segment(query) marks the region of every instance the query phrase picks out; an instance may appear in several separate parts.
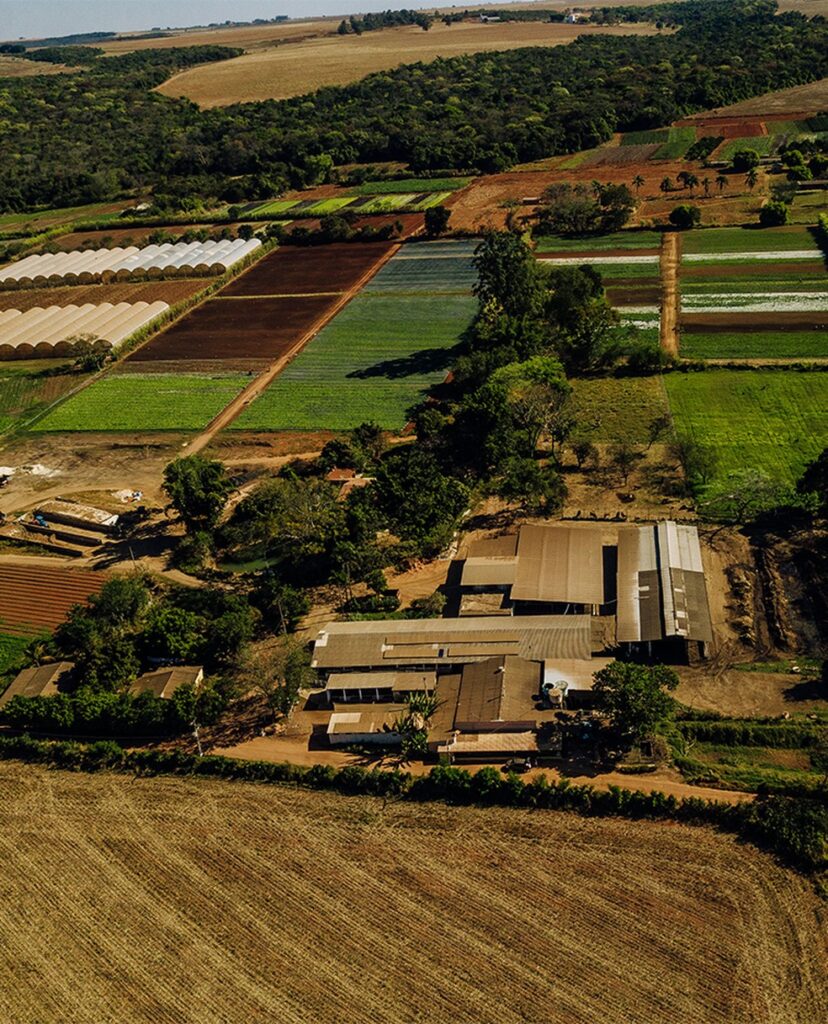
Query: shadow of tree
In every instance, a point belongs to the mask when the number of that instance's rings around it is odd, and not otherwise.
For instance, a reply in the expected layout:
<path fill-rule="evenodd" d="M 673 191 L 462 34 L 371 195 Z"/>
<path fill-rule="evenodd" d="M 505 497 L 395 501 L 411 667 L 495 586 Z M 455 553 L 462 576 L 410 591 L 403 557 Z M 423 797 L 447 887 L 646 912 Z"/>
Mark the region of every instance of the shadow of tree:
<path fill-rule="evenodd" d="M 401 379 L 412 376 L 430 374 L 449 370 L 456 360 L 457 352 L 456 347 L 447 349 L 439 348 L 423 349 L 405 356 L 380 362 L 368 367 L 353 371 L 346 376 L 351 379 L 369 379 L 382 376 L 387 379 Z"/>

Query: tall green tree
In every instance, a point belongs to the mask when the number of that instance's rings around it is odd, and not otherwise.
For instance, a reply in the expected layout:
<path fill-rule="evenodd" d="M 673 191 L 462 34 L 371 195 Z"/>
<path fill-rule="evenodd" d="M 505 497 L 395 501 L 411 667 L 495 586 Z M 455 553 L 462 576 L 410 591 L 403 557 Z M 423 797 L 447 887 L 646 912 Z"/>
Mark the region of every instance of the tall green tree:
<path fill-rule="evenodd" d="M 222 463 L 199 455 L 191 455 L 176 459 L 165 468 L 163 486 L 172 506 L 182 518 L 189 532 L 208 531 L 214 529 L 233 487 Z"/>
<path fill-rule="evenodd" d="M 675 710 L 675 701 L 671 695 L 678 685 L 679 679 L 673 670 L 662 665 L 650 666 L 615 661 L 594 675 L 593 693 L 600 709 L 606 713 L 615 727 L 624 734 L 629 734 L 638 742 L 658 732 L 670 722 Z"/>

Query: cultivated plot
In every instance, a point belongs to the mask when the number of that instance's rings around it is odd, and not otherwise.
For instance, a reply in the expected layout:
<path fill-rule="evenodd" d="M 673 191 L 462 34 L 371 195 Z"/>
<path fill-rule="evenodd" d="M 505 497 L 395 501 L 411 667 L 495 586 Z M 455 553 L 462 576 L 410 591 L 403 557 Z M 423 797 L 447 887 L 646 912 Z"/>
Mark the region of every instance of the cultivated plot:
<path fill-rule="evenodd" d="M 419 243 L 404 247 L 289 366 L 262 396 L 255 400 L 233 425 L 235 429 L 262 430 L 285 429 L 349 429 L 368 419 L 390 430 L 404 426 L 406 409 L 421 400 L 429 389 L 444 379 L 454 360 L 453 350 L 473 316 L 477 305 L 471 294 L 474 243 Z"/>
<path fill-rule="evenodd" d="M 114 432 L 191 431 L 203 429 L 251 380 L 245 374 L 205 375 L 116 373 L 104 377 L 54 409 L 31 428 L 38 432 Z"/>
<path fill-rule="evenodd" d="M 828 374 L 777 370 L 757 370 L 709 369 L 699 373 L 669 373 L 664 379 L 677 434 L 682 438 L 696 441 L 715 455 L 715 473 L 709 489 L 714 490 L 725 485 L 729 474 L 749 467 L 763 472 L 785 484 L 794 484 L 807 463 L 819 455 L 828 442 Z"/>
<path fill-rule="evenodd" d="M 220 295 L 235 297 L 285 295 L 302 295 L 346 291 L 355 286 L 372 267 L 392 249 L 392 243 L 366 243 L 338 244 L 305 248 L 287 246 L 274 250 L 223 289 Z"/>
<path fill-rule="evenodd" d="M 98 592 L 108 578 L 103 573 L 86 570 L 38 565 L 0 565 L 0 627 L 5 636 L 24 636 L 52 630 L 63 622 L 70 609 L 77 603 L 84 603 L 89 596 Z"/>

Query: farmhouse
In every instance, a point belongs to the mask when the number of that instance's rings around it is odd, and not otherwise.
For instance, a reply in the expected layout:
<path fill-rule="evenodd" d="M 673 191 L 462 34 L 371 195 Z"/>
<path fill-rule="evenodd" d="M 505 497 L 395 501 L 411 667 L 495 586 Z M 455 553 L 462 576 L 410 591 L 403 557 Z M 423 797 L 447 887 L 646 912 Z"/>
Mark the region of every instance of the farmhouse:
<path fill-rule="evenodd" d="M 15 697 L 19 696 L 27 698 L 53 696 L 58 693 L 62 685 L 72 673 L 74 666 L 71 662 L 60 662 L 38 666 L 34 666 L 21 671 L 9 685 L 0 698 L 0 709 Z"/>
<path fill-rule="evenodd" d="M 137 678 L 129 687 L 130 692 L 134 697 L 148 692 L 157 698 L 168 699 L 172 697 L 175 692 L 183 686 L 188 685 L 195 687 L 199 686 L 203 680 L 204 676 L 202 667 L 180 666 L 172 666 L 145 673 Z"/>

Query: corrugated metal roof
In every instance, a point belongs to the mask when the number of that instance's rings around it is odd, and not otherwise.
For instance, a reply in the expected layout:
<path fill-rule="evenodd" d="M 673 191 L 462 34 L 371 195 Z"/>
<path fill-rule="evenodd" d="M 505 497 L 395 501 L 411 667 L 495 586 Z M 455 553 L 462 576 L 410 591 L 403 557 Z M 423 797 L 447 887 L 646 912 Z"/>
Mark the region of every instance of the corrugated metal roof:
<path fill-rule="evenodd" d="M 391 689 L 397 691 L 433 690 L 436 685 L 436 672 L 386 672 L 378 671 L 376 672 L 334 673 L 329 676 L 327 682 L 327 690 Z"/>
<path fill-rule="evenodd" d="M 465 666 L 462 672 L 462 679 L 454 726 L 459 729 L 475 724 L 520 721 L 522 727 L 529 727 L 535 720 L 535 699 L 539 693 L 542 668 L 540 663 L 527 661 L 519 657 L 503 656 Z"/>
<path fill-rule="evenodd" d="M 511 594 L 513 600 L 599 605 L 604 603 L 602 536 L 601 529 L 556 524 L 545 526 L 525 526 L 521 528 L 518 544 L 517 571 Z"/>
<path fill-rule="evenodd" d="M 516 557 L 502 558 L 485 558 L 471 557 L 466 559 L 463 566 L 461 581 L 461 586 L 509 586 L 515 582 L 517 567 L 517 561 Z"/>
<path fill-rule="evenodd" d="M 479 539 L 470 544 L 467 555 L 467 559 L 507 558 L 514 558 L 517 552 L 518 537 L 516 533 L 496 537 Z"/>
<path fill-rule="evenodd" d="M 18 696 L 29 698 L 40 696 L 50 696 L 58 693 L 58 685 L 63 675 L 72 671 L 74 667 L 73 663 L 67 662 L 60 662 L 27 668 L 21 671 L 9 685 L 0 698 L 0 708 L 8 703 L 13 697 Z"/>
<path fill-rule="evenodd" d="M 707 642 L 712 642 L 712 628 L 697 528 L 667 521 L 656 525 L 622 527 L 619 531 L 618 562 L 618 614 L 617 638 L 619 642 L 655 641 L 670 637 Z"/>
<path fill-rule="evenodd" d="M 530 660 L 543 660 L 548 657 L 589 659 L 593 650 L 591 620 L 589 615 L 551 616 L 494 617 L 431 620 L 344 622 L 332 622 L 319 633 L 314 647 L 313 664 L 318 669 L 389 667 L 394 663 L 418 662 L 425 665 L 464 664 L 500 654 L 516 653 Z"/>

